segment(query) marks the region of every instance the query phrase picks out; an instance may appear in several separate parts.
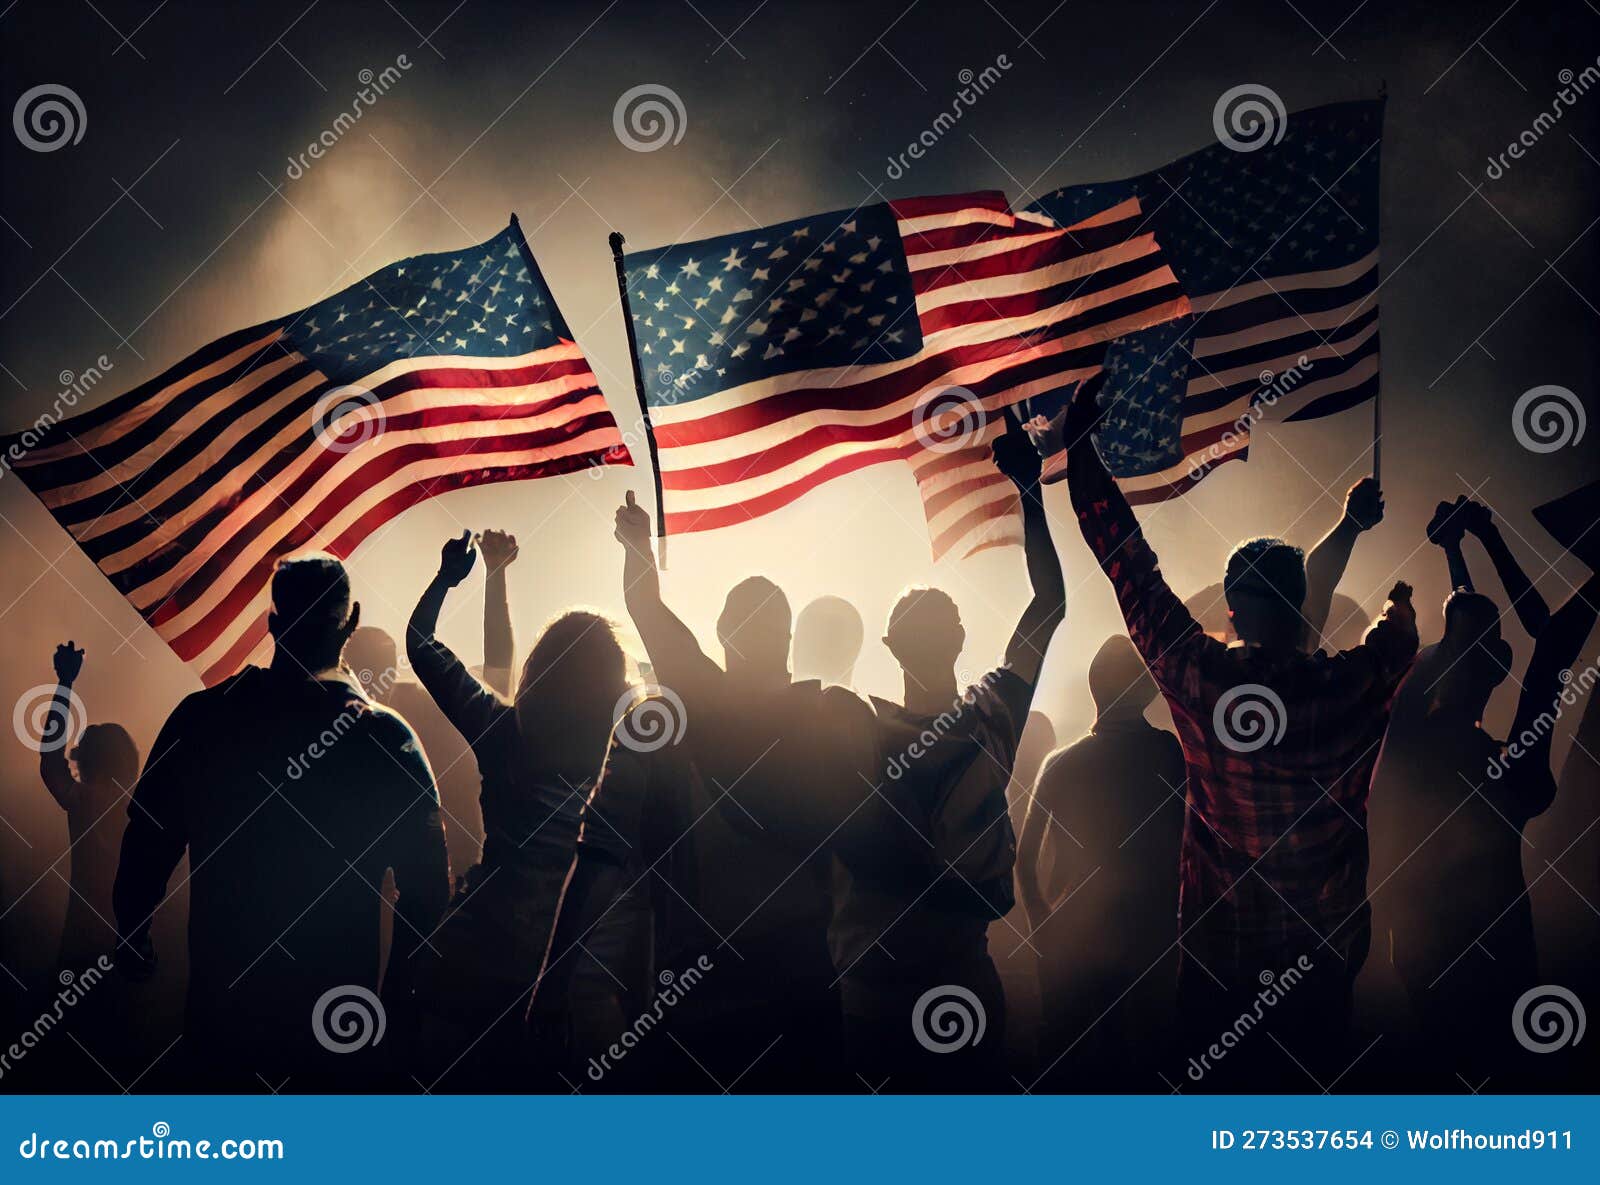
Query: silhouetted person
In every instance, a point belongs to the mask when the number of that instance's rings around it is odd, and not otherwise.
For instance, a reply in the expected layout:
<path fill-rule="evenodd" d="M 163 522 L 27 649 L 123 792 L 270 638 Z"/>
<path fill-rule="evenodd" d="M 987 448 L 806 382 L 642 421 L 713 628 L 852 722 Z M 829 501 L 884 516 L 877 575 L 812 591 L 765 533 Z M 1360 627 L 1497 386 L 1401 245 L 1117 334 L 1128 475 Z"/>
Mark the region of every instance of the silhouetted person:
<path fill-rule="evenodd" d="M 1181 866 L 1180 1050 L 1197 1060 L 1189 1077 L 1214 1089 L 1226 1083 L 1278 1080 L 1306 1088 L 1306 1074 L 1271 1041 L 1249 1036 L 1221 1041 L 1246 1012 L 1255 1017 L 1322 1083 L 1344 1068 L 1353 983 L 1370 943 L 1366 902 L 1367 839 L 1364 827 L 1368 785 L 1392 695 L 1417 650 L 1409 587 L 1396 584 L 1384 613 L 1359 647 L 1334 655 L 1304 652 L 1307 570 L 1300 550 L 1270 537 L 1244 542 L 1229 557 L 1223 587 L 1240 645 L 1231 648 L 1206 634 L 1169 588 L 1131 508 L 1094 447 L 1099 381 L 1083 383 L 1050 433 L 1066 444 L 1069 489 L 1085 540 L 1112 583 L 1132 639 L 1171 709 L 1185 757 L 1189 803 Z M 1260 1003 L 1264 983 L 1271 986 L 1272 1005 Z"/>
<path fill-rule="evenodd" d="M 76 972 L 115 950 L 116 932 L 112 893 L 129 800 L 139 773 L 139 756 L 136 745 L 123 726 L 107 723 L 87 726 L 70 754 L 65 751 L 71 722 L 72 686 L 81 670 L 85 652 L 70 641 L 57 647 L 53 662 L 59 685 L 50 706 L 40 748 L 40 774 L 49 793 L 67 815 L 69 846 L 69 897 L 58 950 L 58 968 Z M 75 777 L 68 758 L 78 769 Z"/>
<path fill-rule="evenodd" d="M 600 770 L 616 706 L 627 690 L 626 658 L 606 617 L 576 609 L 558 616 L 543 631 L 522 667 L 516 699 L 510 702 L 482 684 L 435 633 L 446 593 L 468 576 L 477 557 L 469 531 L 443 545 L 438 572 L 419 600 L 408 625 L 407 646 L 411 666 L 452 725 L 470 741 L 482 774 L 483 860 L 466 871 L 435 942 L 441 956 L 423 991 L 427 1011 L 429 1056 L 470 1084 L 510 1085 L 527 1072 L 521 1046 L 523 1012 L 544 954 L 576 840 L 579 815 Z M 640 977 L 625 913 L 620 910 L 589 948 L 601 965 L 605 996 L 633 987 Z"/>
<path fill-rule="evenodd" d="M 1458 1073 L 1476 1090 L 1486 1077 L 1509 1089 L 1518 1049 L 1513 1034 L 1513 1010 L 1521 994 L 1540 983 L 1532 915 L 1523 868 L 1524 830 L 1551 805 L 1557 791 L 1550 755 L 1556 713 L 1577 704 L 1586 687 L 1571 687 L 1569 669 L 1595 622 L 1600 602 L 1600 577 L 1594 576 L 1551 615 L 1539 600 L 1524 620 L 1538 631 L 1507 742 L 1493 739 L 1480 723 L 1491 694 L 1511 674 L 1512 651 L 1501 635 L 1500 611 L 1488 596 L 1459 587 L 1445 603 L 1445 636 L 1420 659 L 1403 687 L 1375 779 L 1375 793 L 1395 800 L 1389 814 L 1400 830 L 1391 842 L 1406 850 L 1381 888 L 1393 932 L 1393 957 L 1424 1039 L 1424 1066 L 1441 1082 L 1454 1084 Z M 1460 549 L 1463 528 L 1483 538 L 1489 512 L 1474 502 L 1442 505 L 1429 534 L 1447 553 L 1454 577 L 1469 577 Z M 1531 588 L 1519 572 L 1505 581 L 1506 568 L 1496 561 L 1508 590 Z"/>
<path fill-rule="evenodd" d="M 1038 779 L 1018 847 L 1018 886 L 1040 962 L 1043 1028 L 1039 1052 L 1050 1069 L 1045 1080 L 1058 1089 L 1108 1087 L 1144 1091 L 1154 1089 L 1170 1036 L 1178 960 L 1174 938 L 1178 901 L 1178 867 L 1185 811 L 1183 754 L 1174 734 L 1151 726 L 1143 716 L 1159 692 L 1131 641 L 1121 635 L 1108 638 L 1091 661 L 1088 676 L 1097 716 L 1089 734 L 1049 758 Z M 1046 852 L 1050 858 L 1049 889 L 1043 876 Z"/>
<path fill-rule="evenodd" d="M 649 1058 L 652 1083 L 702 1090 L 737 1082 L 741 1091 L 838 1089 L 838 1004 L 826 940 L 830 908 L 824 844 L 859 799 L 860 774 L 874 763 L 867 707 L 846 689 L 790 679 L 791 614 L 785 594 L 764 577 L 749 577 L 730 590 L 716 627 L 726 663 L 719 668 L 663 600 L 650 544 L 650 518 L 629 493 L 617 516 L 617 538 L 624 544 L 624 599 L 651 661 L 656 694 L 633 707 L 618 724 L 600 781 L 586 809 L 579 847 L 530 1021 L 542 1029 L 557 1023 L 570 979 L 572 953 L 606 914 L 620 889 L 644 879 L 651 887 L 658 983 L 705 958 L 715 968 L 669 1011 L 673 1041 L 659 1035 L 631 1061 L 628 1072 Z"/>
<path fill-rule="evenodd" d="M 864 639 L 864 624 L 860 613 L 849 601 L 829 595 L 817 598 L 805 606 L 795 618 L 793 646 L 794 678 L 799 681 L 818 680 L 824 685 L 849 686 L 853 683 L 855 665 L 860 655 Z"/>
<path fill-rule="evenodd" d="M 872 792 L 839 840 L 835 919 L 830 937 L 841 984 L 849 1056 L 868 1088 L 994 1090 L 1004 1083 L 1005 999 L 987 940 L 987 926 L 1014 906 L 1015 840 L 1005 796 L 1046 649 L 1065 612 L 1065 586 L 1039 495 L 1040 460 L 1024 432 L 1015 426 L 994 441 L 995 464 L 1017 486 L 1023 516 L 1026 563 L 1033 595 L 1008 642 L 1004 662 L 963 693 L 954 668 L 966 637 L 957 607 L 948 595 L 936 589 L 911 589 L 892 608 L 884 641 L 904 672 L 903 704 L 873 698 L 881 763 Z"/>
<path fill-rule="evenodd" d="M 403 678 L 394 637 L 377 626 L 361 626 L 353 633 L 345 649 L 345 663 L 372 700 L 400 714 L 416 734 L 434 774 L 439 790 L 452 875 L 459 876 L 480 859 L 482 849 L 481 780 L 475 757 L 467 741 L 419 683 Z"/>
<path fill-rule="evenodd" d="M 434 780 L 414 735 L 401 717 L 373 703 L 342 673 L 341 650 L 360 619 L 343 565 L 328 555 L 309 555 L 279 562 L 272 581 L 269 627 L 276 648 L 270 667 L 251 667 L 180 702 L 162 729 L 133 795 L 115 888 L 121 959 L 132 975 L 148 972 L 154 956 L 148 930 L 184 851 L 190 855 L 189 987 L 183 1050 L 197 1072 L 218 1086 L 311 1089 L 320 1084 L 368 1081 L 405 1047 L 411 1023 L 411 984 L 448 896 L 448 868 Z M 398 885 L 396 942 L 383 983 L 384 1036 L 353 1053 L 331 1053 L 328 1046 L 379 1035 L 370 996 L 379 979 L 379 888 L 388 869 Z M 363 993 L 361 1022 L 340 1006 Z"/>

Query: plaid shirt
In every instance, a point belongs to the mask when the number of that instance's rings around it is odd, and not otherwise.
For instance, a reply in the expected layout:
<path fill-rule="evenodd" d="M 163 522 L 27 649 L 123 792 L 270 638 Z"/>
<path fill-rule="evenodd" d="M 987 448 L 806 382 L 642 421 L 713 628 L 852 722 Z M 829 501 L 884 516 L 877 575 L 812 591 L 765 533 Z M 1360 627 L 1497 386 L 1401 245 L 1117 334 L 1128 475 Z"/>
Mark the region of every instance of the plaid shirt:
<path fill-rule="evenodd" d="M 1304 952 L 1314 963 L 1319 952 L 1348 954 L 1371 923 L 1366 897 L 1368 789 L 1394 692 L 1415 654 L 1418 639 L 1410 615 L 1385 613 L 1359 646 L 1335 655 L 1266 653 L 1257 648 L 1227 645 L 1207 635 L 1169 588 L 1128 504 L 1091 447 L 1075 449 L 1067 469 L 1072 500 L 1085 539 L 1113 585 L 1130 634 L 1170 707 L 1186 759 L 1189 810 L 1182 845 L 1180 915 L 1183 951 L 1225 982 L 1244 983 Z"/>

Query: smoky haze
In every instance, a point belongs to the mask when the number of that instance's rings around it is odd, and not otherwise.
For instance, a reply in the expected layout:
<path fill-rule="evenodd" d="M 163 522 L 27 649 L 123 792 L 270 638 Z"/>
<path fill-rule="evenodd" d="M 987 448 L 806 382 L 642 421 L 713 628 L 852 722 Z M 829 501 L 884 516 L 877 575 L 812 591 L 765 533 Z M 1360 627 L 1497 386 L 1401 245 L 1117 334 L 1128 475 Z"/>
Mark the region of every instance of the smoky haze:
<path fill-rule="evenodd" d="M 39 82 L 70 85 L 88 112 L 82 143 L 41 154 L 3 136 L 0 429 L 18 431 L 53 406 L 63 373 L 111 363 L 87 405 L 133 387 L 222 333 L 305 306 L 395 259 L 489 238 L 514 211 L 624 430 L 638 421 L 606 234 L 620 229 L 633 249 L 718 234 L 881 198 L 995 187 L 1021 205 L 1057 185 L 1138 174 L 1211 142 L 1216 97 L 1241 81 L 1272 87 L 1289 109 L 1389 93 L 1383 156 L 1383 467 L 1388 519 L 1360 543 L 1343 589 L 1373 612 L 1397 574 L 1417 585 L 1425 639 L 1438 633 L 1445 566 L 1420 533 L 1436 500 L 1473 490 L 1499 513 L 1514 549 L 1553 604 L 1583 575 L 1532 522 L 1529 509 L 1594 477 L 1596 433 L 1562 452 L 1534 457 L 1511 438 L 1511 405 L 1530 386 L 1560 384 L 1594 410 L 1600 93 L 1583 97 L 1497 180 L 1485 167 L 1553 104 L 1561 76 L 1600 60 L 1600 16 L 1579 0 L 1393 5 L 1234 3 L 1078 5 L 1026 4 L 629 4 L 314 4 L 296 19 L 299 6 L 102 3 L 100 7 L 21 0 L 0 16 L 7 105 Z M 825 593 L 851 600 L 868 624 L 856 682 L 866 692 L 899 694 L 899 672 L 877 639 L 894 598 L 909 583 L 941 585 L 959 602 L 969 637 L 961 669 L 975 675 L 996 661 L 1028 593 L 1018 550 L 933 565 L 913 478 L 896 464 L 835 481 L 777 513 L 744 526 L 672 540 L 664 594 L 709 644 L 724 591 L 752 571 L 774 577 L 796 608 Z M 445 539 L 465 526 L 515 531 L 523 553 L 510 578 L 519 648 L 559 609 L 583 603 L 623 616 L 611 514 L 628 488 L 650 503 L 644 468 L 458 491 L 412 509 L 361 547 L 350 564 L 365 620 L 399 634 Z M 121 720 L 146 751 L 165 713 L 198 683 L 10 474 L 0 480 L 0 604 L 5 620 L 0 705 L 49 680 L 52 645 L 70 636 L 89 652 L 79 689 L 92 720 Z M 1309 425 L 1258 427 L 1248 463 L 1223 467 L 1190 496 L 1144 515 L 1173 587 L 1187 595 L 1215 582 L 1233 542 L 1273 532 L 1308 546 L 1338 517 L 1343 489 L 1371 468 L 1372 410 L 1364 407 Z M 1121 620 L 1057 487 L 1047 495 L 1071 596 L 1036 702 L 1067 740 L 1087 725 L 1086 661 Z M 38 787 L 33 753 L 6 741 L 0 850 L 14 867 L 43 870 L 61 824 Z M 630 151 L 612 130 L 618 96 L 645 81 L 675 90 L 687 113 L 681 141 L 651 152 Z M 961 70 L 981 71 L 1004 56 L 1010 65 L 938 143 L 891 181 L 888 163 L 953 103 Z M 481 657 L 481 576 L 451 597 L 441 634 L 471 662 Z M 386 92 L 316 160 L 290 167 L 352 104 L 363 75 L 394 67 Z M 1506 686 L 1489 723 L 1503 728 L 1515 688 Z M 62 886 L 28 909 L 59 908 Z"/>

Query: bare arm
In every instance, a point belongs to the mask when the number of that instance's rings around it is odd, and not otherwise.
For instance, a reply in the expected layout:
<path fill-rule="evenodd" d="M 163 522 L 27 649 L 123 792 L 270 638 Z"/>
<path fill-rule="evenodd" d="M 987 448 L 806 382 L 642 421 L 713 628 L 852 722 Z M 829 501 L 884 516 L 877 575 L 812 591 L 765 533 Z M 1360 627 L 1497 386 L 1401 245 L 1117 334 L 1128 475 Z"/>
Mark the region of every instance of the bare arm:
<path fill-rule="evenodd" d="M 1445 552 L 1452 589 L 1475 591 L 1462 548 L 1462 543 L 1470 511 L 1465 510 L 1467 499 L 1459 495 L 1453 502 L 1442 501 L 1437 504 L 1434 514 L 1426 528 L 1426 538 Z"/>
<path fill-rule="evenodd" d="M 1582 689 L 1572 687 L 1571 669 L 1600 612 L 1600 574 L 1594 574 L 1550 617 L 1538 638 L 1524 679 L 1508 747 L 1507 772 L 1520 776 L 1521 808 L 1527 818 L 1536 817 L 1549 807 L 1557 790 L 1551 761 L 1555 713 L 1563 707 L 1577 704 Z M 1533 737 L 1532 744 L 1523 744 L 1523 737 Z"/>
<path fill-rule="evenodd" d="M 63 810 L 70 810 L 76 801 L 81 786 L 72 775 L 66 752 L 71 718 L 72 693 L 71 687 L 81 669 L 84 651 L 70 640 L 56 649 L 54 664 L 59 683 L 48 709 L 40 745 L 40 774 L 48 791 Z"/>
<path fill-rule="evenodd" d="M 1466 505 L 1465 528 L 1476 536 L 1486 551 L 1507 594 L 1510 603 L 1525 631 L 1534 638 L 1540 638 L 1551 616 L 1549 607 L 1511 551 L 1494 521 L 1488 506 L 1470 500 Z"/>
<path fill-rule="evenodd" d="M 484 681 L 504 698 L 511 698 L 515 647 L 509 604 L 507 568 L 519 556 L 515 536 L 500 531 L 484 530 L 479 541 L 486 565 L 484 620 Z"/>
<path fill-rule="evenodd" d="M 690 686 L 707 676 L 714 676 L 721 670 L 705 655 L 692 631 L 662 600 L 658 573 L 650 542 L 650 514 L 637 505 L 633 491 L 627 491 L 625 504 L 617 510 L 615 536 L 624 546 L 624 601 L 659 681 L 668 687 Z"/>
<path fill-rule="evenodd" d="M 1362 533 L 1382 520 L 1384 507 L 1381 491 L 1375 479 L 1367 476 L 1354 484 L 1347 493 L 1342 517 L 1313 548 L 1306 558 L 1307 593 L 1302 608 L 1306 634 L 1304 649 L 1315 652 L 1320 646 L 1335 592 L 1344 575 L 1356 541 Z"/>
<path fill-rule="evenodd" d="M 1023 612 L 1007 647 L 1005 658 L 1008 668 L 1031 686 L 1036 686 L 1050 642 L 1066 611 L 1066 591 L 1060 563 L 1043 505 L 1040 486 L 1041 458 L 1012 412 L 1007 408 L 1008 430 L 993 442 L 995 463 L 1017 488 L 1023 518 L 1025 558 L 1033 596 Z"/>

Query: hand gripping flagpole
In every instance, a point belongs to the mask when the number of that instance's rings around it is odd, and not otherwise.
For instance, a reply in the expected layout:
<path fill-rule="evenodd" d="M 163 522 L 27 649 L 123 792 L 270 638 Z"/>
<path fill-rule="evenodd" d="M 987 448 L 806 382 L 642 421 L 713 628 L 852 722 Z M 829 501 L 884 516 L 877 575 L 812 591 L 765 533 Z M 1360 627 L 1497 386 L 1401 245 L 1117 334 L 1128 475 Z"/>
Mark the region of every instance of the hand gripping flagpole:
<path fill-rule="evenodd" d="M 608 238 L 613 257 L 637 400 L 646 437 L 654 483 L 658 562 L 663 571 L 667 566 L 666 536 L 662 481 L 657 447 L 639 359 L 622 250 L 625 240 L 621 233 L 613 231 Z"/>

